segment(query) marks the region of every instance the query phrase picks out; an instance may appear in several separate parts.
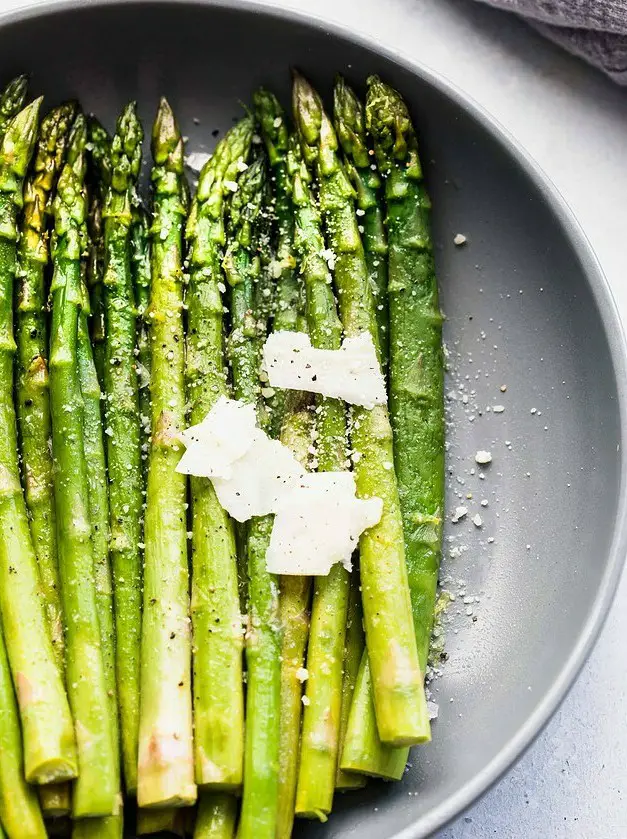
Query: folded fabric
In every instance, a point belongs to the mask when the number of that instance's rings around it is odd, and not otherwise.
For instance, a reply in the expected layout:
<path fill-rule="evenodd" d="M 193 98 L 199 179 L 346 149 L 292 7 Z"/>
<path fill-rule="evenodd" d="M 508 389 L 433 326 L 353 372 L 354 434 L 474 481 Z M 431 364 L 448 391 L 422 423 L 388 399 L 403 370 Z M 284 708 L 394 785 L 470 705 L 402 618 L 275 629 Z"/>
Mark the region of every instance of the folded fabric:
<path fill-rule="evenodd" d="M 524 18 L 536 29 L 549 39 L 588 61 L 603 71 L 615 81 L 621 84 L 627 84 L 627 0 L 481 0 L 491 6 L 515 13 Z"/>

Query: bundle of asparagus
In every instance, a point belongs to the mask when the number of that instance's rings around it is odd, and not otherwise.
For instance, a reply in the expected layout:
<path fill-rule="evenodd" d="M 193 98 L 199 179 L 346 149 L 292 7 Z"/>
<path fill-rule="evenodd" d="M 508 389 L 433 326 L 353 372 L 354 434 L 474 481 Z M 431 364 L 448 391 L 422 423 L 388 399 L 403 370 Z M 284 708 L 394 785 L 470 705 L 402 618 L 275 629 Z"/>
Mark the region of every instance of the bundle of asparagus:
<path fill-rule="evenodd" d="M 133 102 L 124 107 L 112 137 L 75 102 L 61 103 L 39 122 L 41 98 L 26 105 L 27 79 L 16 78 L 0 97 L 0 837 L 31 839 L 71 833 L 72 839 L 121 839 L 131 818 L 131 834 L 168 833 L 205 839 L 290 839 L 295 817 L 328 819 L 336 791 L 362 787 L 370 776 L 399 779 L 410 747 L 431 739 L 424 684 L 435 603 L 442 534 L 444 437 L 441 327 L 426 194 L 413 124 L 400 94 L 377 78 L 369 78 L 365 105 L 341 77 L 336 82 L 332 115 L 306 79 L 294 74 L 292 128 L 275 94 L 261 88 L 250 112 L 225 135 L 202 170 L 193 197 L 184 175 L 184 140 L 169 103 L 161 99 L 152 131 L 151 209 L 146 213 L 138 192 L 144 134 Z M 352 573 L 336 562 L 327 576 L 272 574 L 266 562 L 274 527 L 274 513 L 235 522 L 221 504 L 212 479 L 178 472 L 185 428 L 200 425 L 222 399 L 253 407 L 259 431 L 281 442 L 306 472 L 353 473 L 358 499 L 381 499 L 381 519 L 362 533 Z M 388 404 L 351 405 L 336 395 L 270 388 L 261 353 L 268 334 L 305 332 L 315 350 L 339 352 L 344 338 L 368 337 L 389 386 Z"/>

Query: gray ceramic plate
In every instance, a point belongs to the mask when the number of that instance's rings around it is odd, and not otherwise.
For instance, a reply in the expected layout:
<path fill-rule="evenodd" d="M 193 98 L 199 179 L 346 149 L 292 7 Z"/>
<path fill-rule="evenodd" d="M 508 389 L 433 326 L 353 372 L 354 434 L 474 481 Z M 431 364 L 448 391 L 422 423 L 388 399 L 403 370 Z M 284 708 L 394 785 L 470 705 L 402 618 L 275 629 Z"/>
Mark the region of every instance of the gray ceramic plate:
<path fill-rule="evenodd" d="M 479 796 L 520 754 L 555 710 L 589 651 L 608 608 L 624 554 L 625 516 L 621 438 L 625 417 L 625 344 L 609 292 L 585 239 L 552 187 L 505 134 L 462 96 L 419 66 L 408 66 L 382 50 L 322 24 L 266 12 L 253 3 L 63 3 L 0 19 L 0 78 L 32 69 L 34 89 L 43 91 L 51 102 L 74 95 L 112 126 L 115 114 L 129 97 L 138 99 L 146 125 L 152 119 L 159 93 L 170 97 L 192 149 L 212 149 L 214 128 L 224 132 L 258 83 L 270 84 L 287 101 L 290 65 L 296 64 L 327 94 L 338 69 L 359 86 L 368 74 L 376 71 L 404 91 L 419 126 L 434 212 L 439 274 L 450 354 L 449 515 L 462 503 L 469 511 L 465 521 L 447 526 L 447 550 L 459 555 L 443 562 L 446 587 L 461 596 L 449 608 L 448 661 L 432 688 L 440 710 L 432 744 L 413 754 L 411 769 L 401 785 L 370 784 L 363 794 L 340 797 L 329 824 L 299 826 L 297 837 L 407 839 L 427 836 Z M 473 457 L 478 448 L 492 451 L 493 460 L 481 480 Z M 452 245 L 458 231 L 469 237 L 462 249 Z M 477 529 L 470 519 L 479 512 L 484 525 Z"/>

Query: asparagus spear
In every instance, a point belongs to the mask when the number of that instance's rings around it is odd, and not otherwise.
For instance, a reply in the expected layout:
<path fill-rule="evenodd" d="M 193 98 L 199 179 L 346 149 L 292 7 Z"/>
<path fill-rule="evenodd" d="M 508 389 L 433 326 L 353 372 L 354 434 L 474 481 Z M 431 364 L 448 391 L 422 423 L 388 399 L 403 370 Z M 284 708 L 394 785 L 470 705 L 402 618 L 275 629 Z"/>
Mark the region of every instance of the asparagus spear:
<path fill-rule="evenodd" d="M 354 570 L 351 577 L 347 617 L 343 667 L 342 698 L 338 755 L 342 756 L 353 698 L 364 647 L 361 600 L 359 589 L 359 574 Z M 366 781 L 363 775 L 353 772 L 343 770 L 338 763 L 336 782 L 336 789 L 346 790 L 364 787 Z"/>
<path fill-rule="evenodd" d="M 101 644 L 90 512 L 90 490 L 84 444 L 85 439 L 84 410 L 78 370 L 78 330 L 79 312 L 84 300 L 81 284 L 81 256 L 85 239 L 85 160 L 86 126 L 83 115 L 79 115 L 74 122 L 69 143 L 67 161 L 61 173 L 54 202 L 55 236 L 53 249 L 52 318 L 50 364 L 50 386 L 55 476 L 55 494 L 59 540 L 59 567 L 66 624 L 66 665 L 68 692 L 76 727 L 80 773 L 74 788 L 73 811 L 76 818 L 114 814 L 119 806 L 116 757 L 113 746 L 113 735 L 106 676 Z"/>
<path fill-rule="evenodd" d="M 23 108 L 26 100 L 28 85 L 28 76 L 24 74 L 18 76 L 12 80 L 0 94 L 0 138 L 4 137 L 8 124 Z"/>
<path fill-rule="evenodd" d="M 132 209 L 131 244 L 131 272 L 137 310 L 137 374 L 139 393 L 139 408 L 141 431 L 141 449 L 144 485 L 146 481 L 150 431 L 150 381 L 151 357 L 149 313 L 151 273 L 150 258 L 149 221 L 146 211 L 141 205 L 135 203 Z"/>
<path fill-rule="evenodd" d="M 303 689 L 303 672 L 309 628 L 309 613 L 311 594 L 311 578 L 304 576 L 280 576 L 279 616 L 282 632 L 281 655 L 281 672 L 278 815 L 276 839 L 290 839 L 294 820 L 296 792 L 299 762 Z M 308 396 L 292 390 L 285 400 L 285 414 L 281 434 L 282 443 L 291 448 L 298 459 L 306 468 L 309 464 L 313 426 Z"/>
<path fill-rule="evenodd" d="M 364 650 L 358 672 L 347 724 L 347 728 L 340 766 L 343 771 L 383 778 L 387 780 L 400 780 L 404 772 L 409 752 L 408 747 L 394 747 L 381 742 L 378 731 L 373 696 L 372 679 L 367 650 Z"/>
<path fill-rule="evenodd" d="M 87 221 L 91 244 L 88 261 L 87 280 L 90 297 L 90 329 L 95 363 L 100 384 L 104 388 L 105 348 L 105 294 L 103 282 L 104 268 L 104 233 L 102 213 L 103 205 L 111 179 L 111 170 L 110 153 L 111 139 L 107 131 L 94 116 L 90 115 L 87 122 L 88 126 L 89 169 L 88 174 L 89 186 L 88 193 L 89 207 Z"/>
<path fill-rule="evenodd" d="M 341 701 L 343 648 L 346 622 L 348 589 L 348 574 L 342 566 L 335 565 L 328 576 L 315 579 L 307 660 L 308 678 L 306 688 L 307 704 L 304 711 L 296 807 L 297 815 L 325 817 L 331 809 L 335 785 Z M 323 255 L 325 244 L 321 228 L 321 219 L 309 183 L 310 177 L 294 138 L 290 152 L 290 169 L 295 218 L 295 248 L 300 260 L 305 290 L 307 326 L 314 346 L 323 349 L 339 349 L 341 338 L 341 326 L 338 318 L 329 269 Z M 346 418 L 344 405 L 340 400 L 320 398 L 318 402 L 317 419 L 318 469 L 322 471 L 342 471 L 346 465 Z"/>
<path fill-rule="evenodd" d="M 432 626 L 441 553 L 444 476 L 443 361 L 441 342 L 442 317 L 440 313 L 429 226 L 430 203 L 424 187 L 415 134 L 407 108 L 397 92 L 373 76 L 369 81 L 366 115 L 368 127 L 373 136 L 379 165 L 386 178 L 387 221 L 390 246 L 389 278 L 390 340 L 390 406 L 394 438 L 395 465 L 398 478 L 414 624 L 421 668 L 426 668 Z M 393 750 L 380 742 L 371 718 L 374 712 L 372 701 L 360 694 L 355 704 L 362 709 L 351 714 L 349 741 L 352 746 L 345 753 L 342 763 L 383 777 L 400 778 L 408 757 L 407 749 Z M 359 692 L 364 691 L 369 679 L 368 662 L 364 661 L 364 673 L 359 682 Z"/>
<path fill-rule="evenodd" d="M 138 792 L 138 806 L 182 806 L 194 803 L 196 798 L 192 738 L 191 664 L 187 554 L 186 479 L 175 471 L 180 455 L 178 436 L 185 422 L 182 262 L 183 226 L 187 208 L 184 202 L 183 175 L 183 141 L 168 101 L 161 99 L 152 133 L 154 200 L 151 259 L 152 274 L 151 309 L 152 367 L 151 371 L 152 427 L 145 520 L 145 546 L 144 601 L 141 644 L 141 669 Z"/>
<path fill-rule="evenodd" d="M 55 109 L 42 120 L 34 164 L 24 186 L 24 212 L 18 250 L 16 335 L 18 352 L 17 359 L 17 415 L 21 446 L 23 477 L 32 538 L 38 562 L 42 592 L 54 650 L 60 673 L 64 672 L 64 641 L 57 561 L 56 527 L 51 456 L 49 442 L 51 432 L 50 423 L 47 335 L 45 312 L 45 274 L 48 257 L 46 214 L 50 195 L 61 165 L 69 128 L 76 109 L 74 103 L 67 103 Z"/>
<path fill-rule="evenodd" d="M 360 542 L 360 565 L 366 637 L 371 668 L 378 731 L 383 742 L 398 746 L 424 742 L 430 739 L 430 727 L 412 620 L 398 488 L 393 465 L 392 434 L 386 406 L 377 406 L 371 410 L 355 406 L 352 412 L 351 444 L 358 457 L 354 468 L 359 497 L 380 496 L 384 502 L 381 521 L 362 535 Z M 304 78 L 296 74 L 294 84 L 294 111 L 306 159 L 315 164 L 320 186 L 320 202 L 325 218 L 329 245 L 335 256 L 334 278 L 338 291 L 341 318 L 347 337 L 369 332 L 377 347 L 377 324 L 365 257 L 355 214 L 353 190 L 339 159 L 335 132 L 318 95 Z"/>
<path fill-rule="evenodd" d="M 365 115 L 363 105 L 341 77 L 336 82 L 334 94 L 334 115 L 337 134 L 347 159 L 346 169 L 355 190 L 358 209 L 362 211 L 363 243 L 375 302 L 379 341 L 383 366 L 387 366 L 389 351 L 389 330 L 387 296 L 388 265 L 386 236 L 381 203 L 381 179 L 366 142 Z M 368 657 L 364 654 L 358 681 L 359 689 L 355 696 L 354 711 L 347 722 L 347 745 L 342 756 L 342 765 L 361 773 L 397 780 L 402 776 L 408 755 L 407 748 L 394 749 L 381 743 L 377 732 Z M 342 773 L 345 778 L 359 778 L 358 774 Z M 407 562 L 407 539 L 405 535 Z"/>
<path fill-rule="evenodd" d="M 374 162 L 373 151 L 367 146 L 364 109 L 363 104 L 341 76 L 336 81 L 334 92 L 334 123 L 338 138 L 345 155 L 345 167 L 355 192 L 355 200 L 375 309 L 382 366 L 386 371 L 389 351 L 389 334 L 387 297 L 388 271 L 387 255 L 388 250 L 384 220 L 381 178 Z"/>
<path fill-rule="evenodd" d="M 284 112 L 274 93 L 262 88 L 254 94 L 254 105 L 272 173 L 274 200 L 273 204 L 277 230 L 277 242 L 275 258 L 270 267 L 275 287 L 273 298 L 273 330 L 278 331 L 296 331 L 300 297 L 300 288 L 295 257 L 293 252 L 294 216 L 291 198 L 291 182 L 287 163 L 289 131 Z M 272 403 L 272 423 L 274 432 L 280 431 L 283 416 L 286 393 L 280 390 L 275 393 Z"/>
<path fill-rule="evenodd" d="M 117 689 L 115 670 L 115 634 L 113 604 L 113 593 L 109 552 L 109 509 L 101 405 L 101 391 L 97 376 L 89 334 L 88 321 L 89 305 L 87 288 L 82 288 L 84 304 L 83 309 L 79 315 L 77 343 L 77 362 L 84 414 L 84 445 L 89 493 L 89 505 L 94 557 L 94 577 L 96 588 L 96 600 L 99 618 L 100 640 L 106 682 L 117 783 L 120 787 L 120 756 Z M 121 839 L 123 832 L 123 818 L 121 812 L 109 816 L 79 820 L 73 823 L 72 839 Z"/>
<path fill-rule="evenodd" d="M 390 410 L 394 435 L 394 450 L 405 532 L 406 553 L 419 658 L 423 672 L 426 667 L 434 613 L 441 550 L 444 497 L 444 436 L 442 324 L 430 231 L 430 201 L 425 189 L 418 153 L 416 137 L 406 105 L 396 91 L 374 77 L 368 80 L 367 118 L 380 166 L 386 178 L 387 221 L 390 245 Z"/>
<path fill-rule="evenodd" d="M 265 557 L 272 529 L 273 516 L 253 518 L 249 524 L 246 545 L 248 569 L 249 621 L 246 636 L 247 679 L 246 726 L 242 812 L 238 833 L 239 839 L 274 839 L 277 819 L 279 719 L 280 695 L 280 642 L 277 580 L 266 571 Z M 227 348 L 232 371 L 235 397 L 256 404 L 259 424 L 268 427 L 268 415 L 262 406 L 259 379 L 261 341 L 259 325 L 254 308 L 255 285 L 260 275 L 260 260 L 256 250 L 256 223 L 262 207 L 266 204 L 267 177 L 264 158 L 260 156 L 240 177 L 230 205 L 227 234 L 228 246 L 223 265 L 230 288 L 230 310 L 232 327 Z"/>
<path fill-rule="evenodd" d="M 243 644 L 237 573 L 237 558 L 233 522 L 221 507 L 210 480 L 192 477 L 192 620 L 194 636 L 194 699 L 195 767 L 197 783 L 227 789 L 238 788 L 242 783 L 244 739 L 244 703 L 242 679 L 242 650 Z M 220 290 L 223 286 L 222 249 L 224 243 L 223 200 L 225 181 L 232 182 L 249 154 L 253 130 L 252 119 L 244 118 L 224 137 L 201 172 L 195 204 L 187 226 L 190 255 L 190 275 L 188 291 L 187 388 L 192 424 L 201 422 L 220 395 L 227 395 L 223 333 L 223 306 Z"/>
<path fill-rule="evenodd" d="M 0 630 L 0 817 L 10 839 L 46 839 L 47 835 L 35 790 L 24 781 L 24 766 L 19 716 L 3 637 Z"/>
<path fill-rule="evenodd" d="M 194 839 L 235 839 L 235 827 L 237 812 L 237 803 L 235 798 L 225 793 L 211 792 L 203 792 L 200 799 L 196 823 L 193 835 Z"/>
<path fill-rule="evenodd" d="M 143 809 L 140 808 L 137 813 L 137 836 L 167 833 L 183 837 L 185 836 L 185 822 L 186 810 L 181 808 Z"/>
<path fill-rule="evenodd" d="M 41 590 L 57 665 L 63 678 L 65 663 L 62 612 L 57 560 L 56 523 L 50 441 L 51 434 L 49 393 L 47 325 L 45 316 L 46 268 L 48 262 L 47 217 L 49 198 L 61 166 L 70 125 L 76 110 L 75 103 L 64 103 L 42 119 L 34 162 L 24 187 L 24 209 L 18 248 L 16 328 L 17 356 L 16 407 L 22 458 L 22 472 L 32 540 L 38 562 Z M 59 816 L 70 812 L 70 787 L 64 784 L 43 786 L 40 790 L 41 805 L 46 815 Z"/>
<path fill-rule="evenodd" d="M 131 273 L 131 208 L 135 198 L 136 183 L 141 163 L 142 128 L 137 117 L 135 102 L 127 105 L 118 120 L 116 133 L 111 144 L 111 183 L 103 205 L 104 238 L 105 333 L 106 341 L 104 376 L 111 533 L 111 560 L 115 598 L 115 617 L 117 641 L 116 668 L 119 696 L 124 776 L 127 792 L 134 793 L 137 786 L 137 756 L 138 752 L 142 557 L 142 483 L 141 438 L 135 353 L 136 341 L 136 315 Z"/>
<path fill-rule="evenodd" d="M 77 766 L 73 724 L 60 673 L 56 665 L 43 602 L 39 593 L 40 583 L 36 557 L 30 534 L 26 507 L 20 481 L 17 455 L 16 418 L 13 400 L 13 356 L 16 349 L 12 328 L 13 286 L 16 268 L 17 213 L 22 204 L 22 184 L 35 141 L 40 100 L 36 100 L 9 123 L 0 150 L 0 530 L 0 606 L 8 656 L 16 689 L 24 742 L 24 764 L 26 781 L 41 783 L 75 778 Z"/>

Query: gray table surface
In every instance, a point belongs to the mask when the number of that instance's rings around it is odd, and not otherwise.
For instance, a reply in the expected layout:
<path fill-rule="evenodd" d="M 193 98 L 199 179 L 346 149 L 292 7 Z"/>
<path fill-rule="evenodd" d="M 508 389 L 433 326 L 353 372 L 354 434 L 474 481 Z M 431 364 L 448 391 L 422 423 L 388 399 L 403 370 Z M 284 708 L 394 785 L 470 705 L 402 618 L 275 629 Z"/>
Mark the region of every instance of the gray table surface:
<path fill-rule="evenodd" d="M 382 43 L 423 62 L 455 83 L 501 122 L 533 156 L 567 200 L 584 229 L 609 280 L 624 319 L 627 324 L 627 262 L 624 255 L 627 226 L 627 90 L 619 90 L 599 74 L 540 39 L 520 21 L 465 0 L 281 0 L 266 3 L 301 9 L 375 36 Z M 457 821 L 437 834 L 437 839 L 483 839 L 494 835 L 502 839 L 627 839 L 627 707 L 627 579 L 624 575 L 612 610 L 595 651 L 559 712 L 529 751 L 496 787 Z M 23 0 L 0 0 L 0 8 L 24 6 Z"/>

